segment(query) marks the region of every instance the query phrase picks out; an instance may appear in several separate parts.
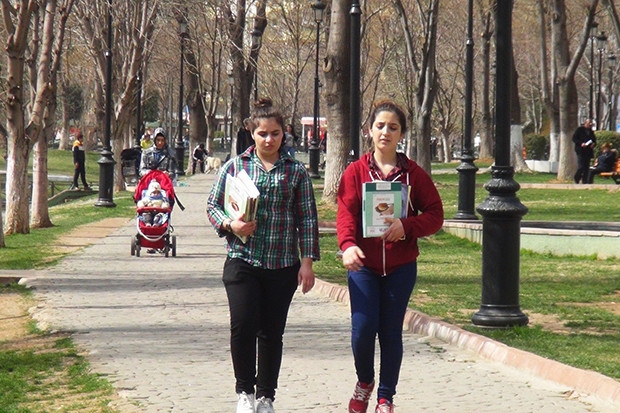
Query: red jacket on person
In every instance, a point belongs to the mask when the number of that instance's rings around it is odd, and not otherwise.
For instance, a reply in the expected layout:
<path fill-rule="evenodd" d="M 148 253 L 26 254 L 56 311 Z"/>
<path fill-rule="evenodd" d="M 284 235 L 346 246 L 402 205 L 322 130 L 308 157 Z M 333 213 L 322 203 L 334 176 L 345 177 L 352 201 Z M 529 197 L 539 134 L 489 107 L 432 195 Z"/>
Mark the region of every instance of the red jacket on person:
<path fill-rule="evenodd" d="M 342 176 L 338 192 L 337 235 L 340 249 L 344 251 L 349 247 L 357 245 L 365 253 L 364 265 L 378 274 L 388 274 L 401 265 L 415 261 L 419 253 L 417 238 L 431 235 L 440 230 L 443 224 L 443 205 L 438 192 L 431 178 L 418 164 L 401 153 L 397 153 L 397 164 L 387 177 L 383 178 L 380 170 L 376 167 L 372 153 L 367 153 L 359 160 L 349 165 Z M 363 238 L 362 233 L 362 183 L 378 180 L 396 181 L 411 185 L 411 191 L 407 217 L 401 219 L 405 232 L 405 239 L 393 243 L 385 241 L 385 250 L 383 239 L 379 237 Z"/>

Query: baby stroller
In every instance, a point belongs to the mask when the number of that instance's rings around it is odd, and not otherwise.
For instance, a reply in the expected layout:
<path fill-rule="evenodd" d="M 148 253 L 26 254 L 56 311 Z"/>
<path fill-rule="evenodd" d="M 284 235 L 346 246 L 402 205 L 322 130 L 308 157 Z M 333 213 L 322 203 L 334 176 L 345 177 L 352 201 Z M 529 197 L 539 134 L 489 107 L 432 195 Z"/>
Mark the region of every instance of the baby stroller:
<path fill-rule="evenodd" d="M 174 230 L 170 222 L 171 214 L 174 205 L 175 197 L 173 183 L 170 177 L 161 170 L 151 170 L 139 180 L 134 193 L 134 200 L 137 205 L 136 227 L 137 233 L 131 240 L 131 255 L 140 256 L 141 248 L 146 248 L 153 252 L 163 253 L 167 258 L 171 252 L 172 257 L 176 257 L 176 236 L 172 234 Z"/>
<path fill-rule="evenodd" d="M 124 179 L 126 186 L 131 186 L 136 185 L 139 179 L 139 166 L 140 162 L 141 152 L 139 148 L 128 148 L 121 151 L 122 175 Z"/>

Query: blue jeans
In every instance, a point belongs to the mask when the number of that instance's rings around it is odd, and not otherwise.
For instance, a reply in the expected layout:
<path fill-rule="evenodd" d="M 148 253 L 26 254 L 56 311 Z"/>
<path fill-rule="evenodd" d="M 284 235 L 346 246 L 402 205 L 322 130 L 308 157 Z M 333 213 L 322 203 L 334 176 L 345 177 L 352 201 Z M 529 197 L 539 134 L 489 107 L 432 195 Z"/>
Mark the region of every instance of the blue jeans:
<path fill-rule="evenodd" d="M 413 262 L 402 266 L 384 277 L 371 271 L 365 267 L 358 271 L 348 271 L 348 284 L 352 318 L 352 333 L 351 340 L 357 377 L 360 382 L 371 383 L 375 377 L 374 363 L 375 351 L 375 340 L 378 335 L 380 348 L 380 370 L 378 392 L 377 397 L 392 401 L 396 390 L 403 354 L 402 334 L 404 317 L 417 277 L 417 263 Z"/>
<path fill-rule="evenodd" d="M 295 159 L 295 147 L 293 146 L 294 147 L 287 148 L 287 151 L 290 156 L 294 159 Z"/>

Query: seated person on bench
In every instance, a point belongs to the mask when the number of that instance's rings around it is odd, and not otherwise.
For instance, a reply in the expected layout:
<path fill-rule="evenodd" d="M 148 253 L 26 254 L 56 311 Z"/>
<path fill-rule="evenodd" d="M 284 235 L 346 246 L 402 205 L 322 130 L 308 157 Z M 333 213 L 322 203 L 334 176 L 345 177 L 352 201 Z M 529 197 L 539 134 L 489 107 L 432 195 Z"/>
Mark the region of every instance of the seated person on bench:
<path fill-rule="evenodd" d="M 607 142 L 601 145 L 602 152 L 599 156 L 594 166 L 589 169 L 588 179 L 587 183 L 592 184 L 593 182 L 594 176 L 599 174 L 602 172 L 610 172 L 614 170 L 615 163 L 617 158 L 617 152 L 611 149 L 611 143 Z"/>

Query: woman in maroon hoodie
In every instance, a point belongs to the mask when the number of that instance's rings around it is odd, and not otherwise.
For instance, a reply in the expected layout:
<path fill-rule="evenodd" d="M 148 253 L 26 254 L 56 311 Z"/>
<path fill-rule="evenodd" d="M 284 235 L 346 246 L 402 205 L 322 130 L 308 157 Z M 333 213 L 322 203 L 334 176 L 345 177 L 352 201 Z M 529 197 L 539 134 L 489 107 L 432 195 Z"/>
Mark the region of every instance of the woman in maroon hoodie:
<path fill-rule="evenodd" d="M 343 252 L 343 264 L 348 270 L 348 281 L 352 318 L 352 347 L 358 381 L 349 404 L 349 413 L 365 413 L 375 382 L 374 358 L 375 340 L 378 334 L 380 349 L 380 372 L 375 413 L 394 413 L 393 397 L 395 393 L 403 354 L 402 326 L 409 299 L 416 281 L 417 274 L 418 238 L 435 234 L 443 225 L 443 208 L 441 199 L 429 175 L 416 163 L 397 151 L 397 145 L 403 138 L 406 128 L 406 116 L 403 110 L 392 101 L 381 101 L 376 103 L 369 120 L 373 149 L 346 169 L 341 180 L 338 193 L 337 233 L 340 248 Z M 403 202 L 400 216 L 385 218 L 385 228 L 379 236 L 364 238 L 362 229 L 363 187 L 365 182 L 399 182 L 407 199 Z"/>

